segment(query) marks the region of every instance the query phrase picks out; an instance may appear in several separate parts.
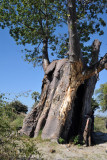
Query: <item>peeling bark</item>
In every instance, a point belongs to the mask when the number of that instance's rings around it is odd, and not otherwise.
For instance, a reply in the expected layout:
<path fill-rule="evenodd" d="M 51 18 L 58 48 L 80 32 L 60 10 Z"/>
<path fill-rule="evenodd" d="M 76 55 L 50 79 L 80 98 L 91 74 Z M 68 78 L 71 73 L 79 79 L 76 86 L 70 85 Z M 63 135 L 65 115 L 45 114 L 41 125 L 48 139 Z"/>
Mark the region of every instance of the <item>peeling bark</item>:
<path fill-rule="evenodd" d="M 92 54 L 95 54 L 92 59 L 91 64 L 94 67 L 83 68 L 83 65 L 81 60 L 73 62 L 67 59 L 58 60 L 54 61 L 49 65 L 47 67 L 43 81 L 42 87 L 42 91 L 40 103 L 28 114 L 24 120 L 23 126 L 21 132 L 29 136 L 33 137 L 33 136 L 37 137 L 39 133 L 39 132 L 42 128 L 42 136 L 41 134 L 42 139 L 45 139 L 58 140 L 60 136 L 66 139 L 67 141 L 73 135 L 80 133 L 82 126 L 82 119 L 85 113 L 87 113 L 90 109 L 90 102 L 94 89 L 96 81 L 97 81 L 96 76 L 96 68 L 98 71 L 102 70 L 107 62 L 107 55 L 106 55 L 98 62 L 97 63 L 100 44 L 97 39 L 93 44 L 94 48 Z M 95 46 L 96 43 L 96 47 Z"/>
<path fill-rule="evenodd" d="M 89 67 L 86 66 L 84 67 L 83 57 L 82 57 L 79 39 L 77 31 L 76 8 L 76 0 L 67 0 L 68 10 L 68 20 L 69 42 L 69 59 L 55 60 L 50 65 L 48 54 L 48 40 L 49 36 L 48 31 L 48 23 L 47 8 L 45 13 L 46 17 L 46 28 L 43 32 L 43 45 L 42 56 L 43 68 L 45 73 L 42 85 L 42 90 L 41 99 L 38 105 L 28 114 L 24 120 L 22 129 L 21 129 L 20 133 L 23 133 L 31 137 L 35 136 L 36 138 L 38 135 L 40 130 L 43 130 L 41 135 L 42 139 L 49 139 L 53 140 L 58 141 L 59 137 L 64 137 L 67 141 L 72 135 L 76 135 L 80 132 L 83 125 L 83 118 L 84 114 L 88 112 L 91 106 L 90 104 L 96 81 L 97 81 L 96 76 L 102 70 L 107 67 L 107 54 L 98 62 L 98 55 L 100 48 L 101 43 L 97 40 L 94 41 L 93 46 L 92 59 L 91 63 Z M 41 26 L 42 28 L 42 22 L 39 22 Z"/>
<path fill-rule="evenodd" d="M 26 134 L 28 136 L 32 137 L 34 136 L 34 132 L 39 118 L 45 105 L 46 100 L 48 92 L 48 88 L 50 84 L 50 82 L 45 75 L 42 83 L 42 90 L 41 99 L 38 105 L 34 107 L 30 113 L 28 114 L 27 115 L 24 120 L 23 122 L 23 126 L 21 130 L 20 131 L 21 134 Z"/>
<path fill-rule="evenodd" d="M 53 73 L 53 78 L 51 84 L 50 82 L 49 90 L 49 94 L 46 101 L 46 104 L 40 117 L 38 123 L 36 127 L 35 133 L 35 137 L 37 137 L 42 126 L 43 121 L 45 121 L 45 119 L 47 116 L 47 114 L 50 108 L 52 101 L 54 95 L 57 87 L 58 86 L 59 78 L 60 74 L 59 76 L 59 72 L 62 66 L 65 64 L 66 60 L 67 59 L 64 59 L 60 60 L 53 64 L 56 64 L 56 67 Z M 51 70 L 52 73 L 53 69 L 52 71 L 54 65 L 50 65 L 48 68 L 48 70 L 49 71 L 45 72 L 49 74 Z"/>

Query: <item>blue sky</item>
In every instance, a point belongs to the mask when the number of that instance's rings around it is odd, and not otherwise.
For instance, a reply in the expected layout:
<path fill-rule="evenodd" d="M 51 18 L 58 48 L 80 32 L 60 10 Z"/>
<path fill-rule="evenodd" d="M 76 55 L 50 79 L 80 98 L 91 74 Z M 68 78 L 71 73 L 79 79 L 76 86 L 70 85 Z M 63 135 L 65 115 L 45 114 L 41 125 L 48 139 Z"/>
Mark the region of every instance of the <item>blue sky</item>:
<path fill-rule="evenodd" d="M 20 51 L 24 48 L 23 47 L 16 45 L 16 44 L 12 37 L 9 36 L 8 29 L 1 30 L 0 28 L 0 92 L 5 93 L 10 93 L 10 94 L 9 98 L 13 99 L 14 95 L 18 95 L 19 93 L 23 93 L 28 91 L 31 90 L 31 92 L 36 91 L 41 92 L 41 87 L 43 76 L 43 72 L 42 67 L 40 67 L 34 68 L 32 64 L 28 64 L 28 62 L 25 62 L 23 57 L 22 59 L 23 53 Z M 33 105 L 34 101 L 29 97 L 23 97 L 23 96 L 18 100 L 20 100 L 29 107 L 30 107 Z"/>
<path fill-rule="evenodd" d="M 19 45 L 20 46 L 16 45 L 16 44 L 13 38 L 11 37 L 10 36 L 7 28 L 3 30 L 1 28 L 0 31 L 0 92 L 5 93 L 10 93 L 10 99 L 13 100 L 14 96 L 20 94 L 18 93 L 23 93 L 28 91 L 31 90 L 30 94 L 31 93 L 34 91 L 36 91 L 41 92 L 42 78 L 43 80 L 44 73 L 42 67 L 38 67 L 34 68 L 32 64 L 28 64 L 28 62 L 25 62 L 23 57 L 22 59 L 23 53 L 20 51 L 24 48 L 23 47 Z M 104 29 L 105 33 L 104 35 L 99 37 L 98 35 L 91 36 L 91 40 L 90 42 L 91 44 L 94 39 L 99 39 L 102 43 L 100 51 L 100 57 L 104 56 L 105 53 L 107 53 L 107 28 Z M 96 85 L 96 89 L 100 87 L 100 84 L 107 82 L 107 72 L 106 70 L 102 70 L 104 71 L 100 72 L 99 80 Z M 29 107 L 29 111 L 34 103 L 34 100 L 31 99 L 31 96 L 27 97 L 22 96 L 19 99 L 22 103 L 27 105 Z"/>

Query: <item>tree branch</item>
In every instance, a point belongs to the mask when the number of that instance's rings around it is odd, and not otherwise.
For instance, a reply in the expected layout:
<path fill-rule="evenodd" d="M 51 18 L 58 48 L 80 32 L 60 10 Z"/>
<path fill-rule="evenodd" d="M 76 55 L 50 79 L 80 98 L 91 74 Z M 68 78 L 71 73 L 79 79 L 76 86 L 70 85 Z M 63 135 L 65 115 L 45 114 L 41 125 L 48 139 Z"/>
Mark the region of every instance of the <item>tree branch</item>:
<path fill-rule="evenodd" d="M 48 38 L 46 37 L 45 39 L 44 37 L 43 44 L 42 54 L 43 52 L 42 57 L 43 68 L 46 73 L 46 70 L 50 62 L 49 63 L 48 50 Z"/>
<path fill-rule="evenodd" d="M 85 79 L 83 80 L 88 79 L 92 76 L 99 73 L 101 71 L 105 68 L 106 70 L 107 68 L 106 69 L 107 63 L 107 52 L 104 57 L 99 60 L 101 61 L 99 61 L 95 64 L 90 67 L 87 68 L 85 72 L 84 78 Z"/>
<path fill-rule="evenodd" d="M 45 73 L 46 71 L 46 70 L 50 62 L 49 63 L 48 50 L 48 26 L 47 11 L 47 6 L 45 1 L 41 2 L 45 5 L 45 12 L 47 13 L 44 13 L 40 7 L 39 11 L 40 17 L 39 23 L 41 27 L 42 35 L 41 36 L 43 37 L 42 42 L 43 42 L 42 55 L 42 63 L 44 71 Z M 43 22 L 42 19 L 41 15 L 43 14 L 44 15 L 46 19 L 45 18 L 46 26 L 46 30 L 44 27 L 42 23 Z"/>
<path fill-rule="evenodd" d="M 91 54 L 92 58 L 91 59 L 90 66 L 98 62 L 98 58 L 100 50 L 101 42 L 97 39 L 95 39 L 92 44 L 92 50 Z"/>
<path fill-rule="evenodd" d="M 41 27 L 42 33 L 44 36 L 45 34 L 42 23 L 41 12 L 40 14 L 41 11 L 39 9 L 40 18 L 39 23 Z"/>

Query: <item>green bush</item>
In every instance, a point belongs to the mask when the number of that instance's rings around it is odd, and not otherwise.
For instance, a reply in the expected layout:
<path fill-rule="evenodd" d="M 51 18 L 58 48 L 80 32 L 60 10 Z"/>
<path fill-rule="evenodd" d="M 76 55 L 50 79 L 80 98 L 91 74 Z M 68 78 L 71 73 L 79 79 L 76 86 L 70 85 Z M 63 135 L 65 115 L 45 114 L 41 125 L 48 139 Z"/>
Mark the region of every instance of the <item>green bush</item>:
<path fill-rule="evenodd" d="M 12 129 L 10 125 L 11 121 L 15 120 L 17 116 L 13 111 L 13 109 L 11 107 L 5 106 L 4 107 L 0 107 L 0 134 L 3 135 L 8 133 L 6 132 L 10 133 Z"/>
<path fill-rule="evenodd" d="M 19 159 L 26 160 L 31 158 L 32 160 L 32 157 L 36 159 L 40 159 L 43 160 L 42 156 L 38 150 L 38 149 L 35 144 L 33 139 L 29 139 L 28 137 L 24 138 L 26 137 L 22 137 L 16 136 L 14 133 L 14 135 L 5 138 L 1 141 L 0 150 L 0 159 L 5 160 L 15 160 Z"/>
<path fill-rule="evenodd" d="M 23 159 L 28 159 L 32 158 L 32 156 L 36 158 L 34 159 L 40 159 L 42 160 L 42 155 L 38 152 L 38 148 L 36 146 L 34 142 L 35 142 L 34 140 L 27 137 L 18 135 L 17 130 L 20 126 L 21 127 L 23 119 L 26 116 L 23 114 L 19 114 L 15 113 L 14 109 L 9 105 L 5 105 L 7 106 L 0 107 L 0 160 L 12 160 Z"/>
<path fill-rule="evenodd" d="M 102 132 L 106 133 L 107 131 L 105 124 L 105 123 L 107 119 L 106 117 L 102 117 L 96 116 L 95 118 L 94 127 L 94 131 L 97 132 Z"/>
<path fill-rule="evenodd" d="M 21 114 L 19 115 L 17 115 L 16 119 L 10 123 L 10 126 L 14 128 L 15 130 L 19 130 L 21 128 L 23 124 L 23 120 L 25 116 L 26 115 Z"/>
<path fill-rule="evenodd" d="M 28 107 L 20 102 L 21 101 L 15 101 L 11 102 L 8 106 L 16 110 L 17 112 L 18 113 L 22 113 L 20 112 L 27 113 L 28 109 Z"/>
<path fill-rule="evenodd" d="M 83 143 L 80 141 L 80 136 L 78 135 L 76 136 L 74 136 L 70 139 L 70 143 L 75 144 L 73 145 L 77 145 L 78 143 L 78 145 Z"/>
<path fill-rule="evenodd" d="M 64 144 L 65 142 L 65 140 L 64 139 L 60 137 L 58 140 L 59 144 Z"/>
<path fill-rule="evenodd" d="M 75 136 L 74 141 L 75 146 L 77 144 L 79 144 L 79 135 Z"/>

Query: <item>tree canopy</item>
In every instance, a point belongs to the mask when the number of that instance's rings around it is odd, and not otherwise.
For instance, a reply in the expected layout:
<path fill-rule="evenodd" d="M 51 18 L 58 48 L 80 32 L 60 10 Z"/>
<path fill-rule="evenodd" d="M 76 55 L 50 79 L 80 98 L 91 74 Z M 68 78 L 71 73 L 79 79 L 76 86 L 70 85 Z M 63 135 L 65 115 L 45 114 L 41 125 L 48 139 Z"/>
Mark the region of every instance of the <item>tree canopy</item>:
<path fill-rule="evenodd" d="M 107 111 L 107 83 L 103 83 L 105 84 L 101 84 L 99 89 L 97 89 L 95 93 L 96 93 L 97 97 L 97 100 L 100 106 L 101 106 L 101 110 L 104 112 Z"/>
<path fill-rule="evenodd" d="M 93 111 L 94 111 L 98 109 L 99 109 L 99 105 L 97 101 L 93 98 L 91 100 L 91 107 Z"/>
<path fill-rule="evenodd" d="M 35 105 L 37 105 L 39 103 L 41 95 L 40 94 L 40 93 L 35 91 L 35 93 L 34 91 L 31 95 L 32 99 L 36 100 L 35 101 Z"/>
<path fill-rule="evenodd" d="M 18 113 L 22 113 L 20 112 L 25 113 L 27 113 L 28 109 L 28 107 L 20 102 L 21 101 L 14 101 L 9 104 L 7 105 L 10 107 L 14 109 L 16 109 L 14 110 Z"/>
<path fill-rule="evenodd" d="M 14 38 L 17 43 L 17 44 L 21 44 L 25 46 L 25 50 L 26 54 L 25 55 L 25 59 L 36 64 L 40 64 L 44 59 L 46 59 L 48 64 L 49 62 L 50 55 L 57 55 L 54 57 L 62 58 L 68 56 L 66 53 L 68 50 L 69 45 L 68 38 L 68 32 L 67 27 L 66 27 L 69 15 L 67 7 L 67 1 L 62 0 L 56 1 L 58 0 L 31 0 L 33 1 L 27 0 L 1 0 L 0 3 L 0 26 L 3 30 L 6 27 L 10 28 L 9 29 L 10 35 Z M 82 43 L 90 40 L 90 35 L 95 33 L 98 32 L 100 36 L 104 33 L 101 27 L 107 25 L 104 21 L 101 16 L 106 10 L 105 9 L 106 0 L 93 0 L 92 2 L 88 1 L 81 1 L 77 0 L 76 2 L 77 22 L 77 28 L 78 34 L 81 44 L 82 52 L 84 56 L 86 59 L 86 63 L 88 63 L 91 52 L 91 47 L 87 46 L 86 46 Z M 60 27 L 65 27 L 65 32 L 64 30 L 60 33 L 58 34 Z M 33 50 L 28 49 L 26 44 L 30 44 L 33 48 Z M 87 57 L 87 53 L 89 53 L 88 59 Z"/>
<path fill-rule="evenodd" d="M 88 61 L 89 66 L 84 64 L 84 57 L 89 58 L 86 53 L 85 57 L 83 42 L 87 42 L 90 38 L 90 34 L 93 34 L 97 32 L 101 35 L 101 25 L 105 26 L 106 25 L 102 18 L 99 19 L 99 13 L 103 13 L 105 9 L 104 6 L 106 1 L 99 1 L 95 0 L 91 2 L 89 1 L 82 1 L 74 0 L 60 1 L 56 1 L 41 0 L 36 3 L 40 2 L 39 8 L 34 7 L 40 11 L 43 2 L 42 14 L 45 14 L 38 27 L 45 24 L 45 35 L 41 27 L 42 34 L 45 36 L 41 36 L 42 44 L 40 44 L 40 49 L 42 46 L 42 52 L 41 56 L 44 70 L 45 74 L 42 83 L 42 90 L 40 102 L 32 110 L 25 118 L 24 121 L 23 126 L 20 132 L 25 134 L 31 137 L 37 137 L 42 128 L 42 133 L 41 135 L 42 139 L 53 139 L 58 142 L 59 137 L 62 137 L 68 141 L 72 135 L 78 135 L 81 129 L 82 134 L 82 118 L 91 108 L 91 99 L 95 86 L 97 79 L 96 75 L 105 68 L 105 64 L 107 64 L 107 54 L 98 61 L 98 57 L 100 49 L 101 42 L 97 39 L 95 39 L 92 45 L 91 52 L 91 57 Z M 66 43 L 62 39 L 62 47 L 58 49 L 62 51 L 67 51 L 68 58 L 59 59 L 55 60 L 50 63 L 50 52 L 49 47 L 53 47 L 55 45 L 54 51 L 56 51 L 56 45 L 60 46 L 58 33 L 61 33 L 61 37 L 65 38 Z M 62 32 L 60 31 L 58 30 L 61 25 L 64 27 Z M 52 2 L 52 12 L 49 11 L 51 4 Z M 49 29 L 49 33 L 52 31 L 52 35 L 47 34 Z M 56 16 L 56 12 L 60 14 L 60 16 Z M 50 20 L 51 12 L 53 17 Z M 66 24 L 68 25 L 68 29 L 65 28 Z M 51 35 L 54 39 L 50 40 Z M 54 40 L 58 42 L 53 44 Z M 59 9 L 59 12 L 58 12 L 54 10 Z M 56 19 L 52 19 L 55 15 Z M 48 28 L 52 25 L 53 28 Z M 66 34 L 62 33 L 65 30 Z M 25 6 L 23 9 L 26 9 L 26 4 Z M 39 32 L 37 32 L 38 37 L 39 36 Z M 23 7 L 22 1 L 20 1 Z M 42 16 L 39 14 L 39 18 Z M 63 50 L 64 47 L 67 50 Z M 61 53 L 59 50 L 59 56 Z M 55 20 L 55 25 L 53 24 Z M 56 54 L 55 58 L 58 56 Z M 61 6 L 58 5 L 61 4 Z"/>
<path fill-rule="evenodd" d="M 0 107 L 4 107 L 8 102 L 5 100 L 8 98 L 6 98 L 4 93 L 0 93 Z"/>

